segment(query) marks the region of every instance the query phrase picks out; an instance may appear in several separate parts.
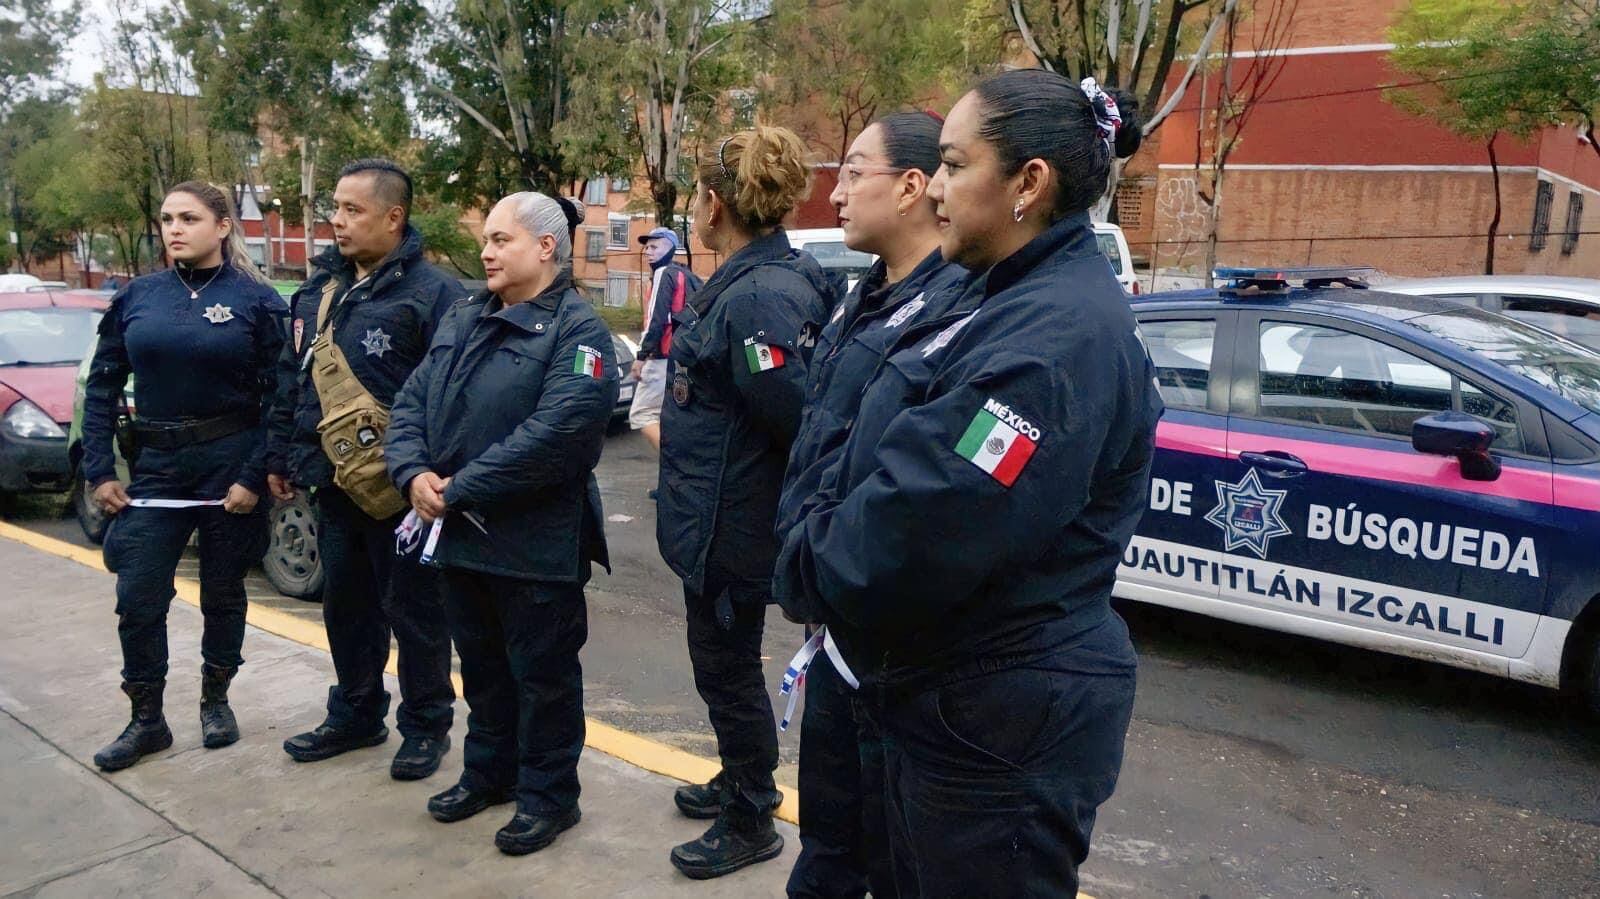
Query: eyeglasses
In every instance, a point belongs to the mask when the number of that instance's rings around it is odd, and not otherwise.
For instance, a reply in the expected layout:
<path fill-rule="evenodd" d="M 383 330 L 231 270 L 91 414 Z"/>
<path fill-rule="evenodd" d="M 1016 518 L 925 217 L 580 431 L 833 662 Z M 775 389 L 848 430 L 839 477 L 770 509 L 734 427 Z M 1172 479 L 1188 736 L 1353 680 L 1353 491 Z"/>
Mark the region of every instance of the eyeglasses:
<path fill-rule="evenodd" d="M 876 175 L 898 175 L 910 170 L 905 168 L 878 166 L 867 166 L 852 164 L 845 164 L 840 166 L 838 182 L 841 187 L 848 189 L 852 182 L 859 179 Z"/>

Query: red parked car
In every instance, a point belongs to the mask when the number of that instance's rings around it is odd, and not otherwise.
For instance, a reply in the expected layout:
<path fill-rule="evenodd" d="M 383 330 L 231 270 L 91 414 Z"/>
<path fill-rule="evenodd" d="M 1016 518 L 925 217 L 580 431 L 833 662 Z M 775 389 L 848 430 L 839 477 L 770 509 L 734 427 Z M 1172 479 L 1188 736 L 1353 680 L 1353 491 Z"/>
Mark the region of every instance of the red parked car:
<path fill-rule="evenodd" d="M 35 288 L 21 292 L 0 292 L 0 503 L 19 492 L 58 492 L 68 488 L 71 472 L 68 449 L 68 432 L 72 422 L 76 370 L 94 340 L 97 325 L 108 306 L 108 296 L 98 292 Z"/>

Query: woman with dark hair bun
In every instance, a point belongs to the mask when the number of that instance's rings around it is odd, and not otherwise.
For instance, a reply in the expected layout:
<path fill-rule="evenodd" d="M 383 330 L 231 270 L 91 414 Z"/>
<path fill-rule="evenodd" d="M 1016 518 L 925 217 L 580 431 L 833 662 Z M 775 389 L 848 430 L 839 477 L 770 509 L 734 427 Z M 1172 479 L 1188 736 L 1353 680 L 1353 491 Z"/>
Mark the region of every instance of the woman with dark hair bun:
<path fill-rule="evenodd" d="M 950 309 L 967 271 L 941 257 L 939 224 L 927 187 L 939 167 L 939 137 L 942 120 L 927 111 L 890 114 L 873 122 L 855 139 L 840 167 L 838 185 L 831 195 L 848 247 L 879 257 L 821 332 L 808 378 L 807 403 L 786 473 L 776 532 L 783 537 L 801 520 L 845 442 L 858 409 L 862 388 L 901 333 Z M 892 896 L 885 845 L 875 836 L 882 828 L 862 824 L 881 820 L 881 803 L 876 796 L 863 796 L 857 727 L 848 684 L 834 662 L 813 648 L 805 682 L 805 704 L 799 760 L 800 852 L 787 887 L 791 899 L 861 898 L 871 881 L 873 896 Z M 774 594 L 789 616 L 815 623 L 814 601 L 781 577 L 787 566 L 780 558 Z M 876 769 L 874 756 L 864 763 Z"/>
<path fill-rule="evenodd" d="M 1156 424 L 1162 410 L 1151 366 L 1122 290 L 1096 245 L 1087 212 L 1105 190 L 1112 160 L 1138 148 L 1138 115 L 1131 98 L 1043 71 L 1023 69 L 991 77 L 957 102 L 940 134 L 941 169 L 929 187 L 941 233 L 941 253 L 976 275 L 948 313 L 920 320 L 901 335 L 865 385 L 847 440 L 802 520 L 787 535 L 779 579 L 816 604 L 807 616 L 827 626 L 843 659 L 861 681 L 862 757 L 883 756 L 880 788 L 896 896 L 1074 896 L 1097 809 L 1114 791 L 1133 702 L 1136 660 L 1126 627 L 1109 605 L 1117 564 L 1145 506 Z"/>
<path fill-rule="evenodd" d="M 657 525 L 659 546 L 664 560 L 684 581 L 688 647 L 696 685 L 716 735 L 721 771 L 708 783 L 678 788 L 674 802 L 686 817 L 716 820 L 700 839 L 673 848 L 670 861 L 687 876 L 700 879 L 720 876 L 781 854 L 783 843 L 771 815 L 782 799 L 772 776 L 778 762 L 777 735 L 760 656 L 777 543 L 773 530 L 784 467 L 799 424 L 807 371 L 815 334 L 833 301 L 826 277 L 814 259 L 791 248 L 780 224 L 809 193 L 810 172 L 803 143 L 787 128 L 756 127 L 709 144 L 710 154 L 699 162 L 693 216 L 695 234 L 724 261 L 708 281 L 673 314 L 672 380 L 661 418 L 661 457 Z"/>
<path fill-rule="evenodd" d="M 176 568 L 191 535 L 199 532 L 200 602 L 203 619 L 200 719 L 204 746 L 217 749 L 239 740 L 239 729 L 228 702 L 229 684 L 240 666 L 247 606 L 243 576 L 267 548 L 266 508 L 257 504 L 266 487 L 267 448 L 263 409 L 273 390 L 275 362 L 283 345 L 286 305 L 255 268 L 247 252 L 229 194 L 214 185 L 193 180 L 174 186 L 163 199 L 160 214 L 163 241 L 174 268 L 136 278 L 116 295 L 102 321 L 85 388 L 82 469 L 97 502 L 113 519 L 103 543 L 107 568 L 116 573 L 116 610 L 123 657 L 122 688 L 132 702 L 131 724 L 93 759 L 102 770 L 119 770 L 171 745 L 173 737 L 162 712 L 168 661 L 166 622 Z M 134 376 L 137 417 L 118 435 L 118 411 L 129 376 Z M 132 477 L 126 488 L 118 477 L 112 448 L 120 436 Z"/>

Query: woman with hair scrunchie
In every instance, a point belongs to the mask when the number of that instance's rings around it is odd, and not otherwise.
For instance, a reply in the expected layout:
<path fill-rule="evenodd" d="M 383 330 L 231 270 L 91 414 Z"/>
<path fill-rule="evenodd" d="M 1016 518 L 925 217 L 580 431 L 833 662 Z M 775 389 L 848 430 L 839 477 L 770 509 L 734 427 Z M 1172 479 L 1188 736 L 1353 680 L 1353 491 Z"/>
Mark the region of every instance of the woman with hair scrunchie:
<path fill-rule="evenodd" d="M 783 843 L 771 817 L 781 798 L 772 776 L 778 762 L 777 735 L 760 656 L 777 546 L 773 528 L 786 461 L 799 424 L 808 360 L 817 329 L 833 302 L 828 280 L 814 259 L 792 249 L 779 223 L 808 195 L 810 172 L 800 138 L 784 128 L 756 127 L 707 145 L 715 152 L 700 160 L 693 215 L 695 232 L 724 262 L 679 311 L 672 314 L 674 337 L 669 355 L 674 371 L 662 415 L 657 530 L 662 558 L 684 581 L 688 646 L 696 683 L 716 735 L 722 770 L 708 783 L 678 788 L 674 801 L 686 817 L 717 820 L 701 838 L 674 848 L 671 862 L 689 878 L 714 878 L 781 854 Z"/>
<path fill-rule="evenodd" d="M 1087 212 L 1105 191 L 1113 158 L 1130 155 L 1139 145 L 1139 121 L 1133 99 L 1039 70 L 1018 70 L 985 79 L 954 106 L 940 136 L 942 167 L 929 188 L 940 221 L 943 255 L 976 275 L 956 309 L 907 329 L 866 386 L 847 443 L 802 521 L 787 536 L 782 577 L 818 604 L 814 611 L 861 682 L 862 757 L 882 756 L 881 793 L 896 895 L 903 897 L 1074 896 L 1097 809 L 1114 791 L 1133 703 L 1136 659 L 1125 625 L 1109 606 L 1117 563 L 1145 507 L 1156 425 L 1162 410 L 1152 368 L 1121 288 L 1096 245 Z"/>
<path fill-rule="evenodd" d="M 162 237 L 173 268 L 134 279 L 115 296 L 102 322 L 85 389 L 82 468 L 96 501 L 113 518 L 103 544 L 108 569 L 116 573 L 118 629 L 123 655 L 122 688 L 132 703 L 131 722 L 121 735 L 93 757 L 102 770 L 117 771 L 173 744 L 162 709 L 168 662 L 166 622 L 176 568 L 193 532 L 199 531 L 200 601 L 203 618 L 200 720 L 204 746 L 216 749 L 239 740 L 239 729 L 228 702 L 229 684 L 240 666 L 247 603 L 243 577 L 265 550 L 268 533 L 261 497 L 266 487 L 267 450 L 263 407 L 273 394 L 275 361 L 284 343 L 285 303 L 259 273 L 248 255 L 229 194 L 207 182 L 187 181 L 168 190 L 160 210 Z M 125 386 L 133 375 L 137 417 L 131 424 L 130 482 L 125 488 L 116 471 L 113 447 Z"/>

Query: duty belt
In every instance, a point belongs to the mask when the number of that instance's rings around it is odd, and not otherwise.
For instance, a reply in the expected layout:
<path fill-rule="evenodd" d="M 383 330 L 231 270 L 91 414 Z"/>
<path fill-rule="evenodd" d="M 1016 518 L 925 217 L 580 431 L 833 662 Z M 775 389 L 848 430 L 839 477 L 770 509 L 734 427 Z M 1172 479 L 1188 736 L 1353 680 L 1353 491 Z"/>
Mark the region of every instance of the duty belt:
<path fill-rule="evenodd" d="M 244 409 L 211 418 L 164 421 L 135 420 L 131 426 L 140 448 L 173 449 L 218 439 L 255 427 L 260 423 L 260 412 L 256 409 Z"/>

